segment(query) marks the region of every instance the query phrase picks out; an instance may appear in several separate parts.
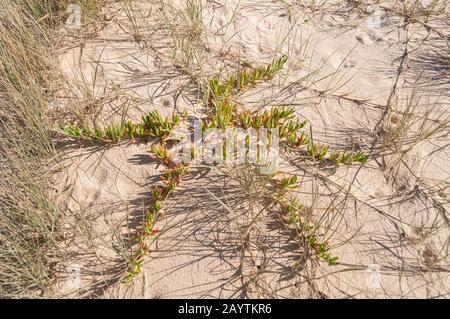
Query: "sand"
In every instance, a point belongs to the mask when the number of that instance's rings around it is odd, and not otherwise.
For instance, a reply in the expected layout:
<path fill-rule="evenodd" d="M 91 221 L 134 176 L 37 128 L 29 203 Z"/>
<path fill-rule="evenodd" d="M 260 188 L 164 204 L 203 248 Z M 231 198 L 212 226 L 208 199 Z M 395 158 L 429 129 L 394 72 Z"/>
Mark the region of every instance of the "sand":
<path fill-rule="evenodd" d="M 244 0 L 240 1 L 202 1 L 200 38 L 188 38 L 195 32 L 176 10 L 183 10 L 183 1 L 169 1 L 162 9 L 159 1 L 132 1 L 131 12 L 119 2 L 104 8 L 108 21 L 96 33 L 79 41 L 80 30 L 60 30 L 63 42 L 58 61 L 65 83 L 62 96 L 55 104 L 55 111 L 71 117 L 75 110 L 82 113 L 96 125 L 118 124 L 123 117 L 138 120 L 143 112 L 156 109 L 163 114 L 186 111 L 190 117 L 200 116 L 202 109 L 197 86 L 191 77 L 205 79 L 215 74 L 229 75 L 243 65 L 260 66 L 283 54 L 290 57 L 283 70 L 270 81 L 244 93 L 239 99 L 249 110 L 280 105 L 295 105 L 297 115 L 310 121 L 315 140 L 338 150 L 353 149 L 373 153 L 371 160 L 364 166 L 341 166 L 334 170 L 314 166 L 293 154 L 283 153 L 281 169 L 298 175 L 301 185 L 295 192 L 304 205 L 312 208 L 316 218 L 322 218 L 330 229 L 323 231 L 323 236 L 330 239 L 333 254 L 339 257 L 340 265 L 334 266 L 302 260 L 302 251 L 289 235 L 289 229 L 279 221 L 276 208 L 264 211 L 251 238 L 251 248 L 242 253 L 242 229 L 249 219 L 249 211 L 265 208 L 264 195 L 244 186 L 234 171 L 223 167 L 193 166 L 178 190 L 170 196 L 157 226 L 161 232 L 144 264 L 142 272 L 129 287 L 120 282 L 125 268 L 129 236 L 141 221 L 151 186 L 158 182 L 163 168 L 148 154 L 153 139 L 110 146 L 61 140 L 59 148 L 65 164 L 55 179 L 59 200 L 68 210 L 66 246 L 72 253 L 66 262 L 58 266 L 61 271 L 57 291 L 61 297 L 144 298 L 397 298 L 448 297 L 450 283 L 447 253 L 450 226 L 448 221 L 450 158 L 448 125 L 424 138 L 420 120 L 410 119 L 402 139 L 394 135 L 395 147 L 386 147 L 388 132 L 397 132 L 409 100 L 415 107 L 409 111 L 419 118 L 427 115 L 426 132 L 448 119 L 450 99 L 450 74 L 437 62 L 448 47 L 441 34 L 450 36 L 450 26 L 434 18 L 428 23 L 405 23 L 405 19 L 382 6 L 376 20 L 366 12 L 367 6 L 356 8 L 328 1 L 313 7 L 306 1 L 278 1 L 270 2 Z M 80 286 L 68 281 L 67 267 L 78 265 L 80 269 Z M 134 12 L 134 20 L 127 19 L 127 13 Z M 192 59 L 185 65 L 187 51 Z M 162 13 L 173 14 L 165 21 Z"/>

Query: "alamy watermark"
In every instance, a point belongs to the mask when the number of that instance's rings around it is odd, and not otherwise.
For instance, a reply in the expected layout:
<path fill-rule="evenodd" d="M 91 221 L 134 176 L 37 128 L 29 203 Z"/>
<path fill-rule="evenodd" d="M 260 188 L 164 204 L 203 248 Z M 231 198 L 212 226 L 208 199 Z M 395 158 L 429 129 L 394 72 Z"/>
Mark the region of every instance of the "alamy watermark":
<path fill-rule="evenodd" d="M 67 268 L 68 277 L 67 281 L 67 285 L 69 289 L 76 289 L 80 288 L 81 284 L 81 267 L 76 264 L 72 264 L 74 265 L 69 265 Z"/>
<path fill-rule="evenodd" d="M 194 132 L 186 132 L 181 142 L 175 145 L 170 151 L 172 155 L 172 160 L 175 164 L 193 162 L 208 164 L 255 164 L 259 166 L 261 174 L 271 174 L 277 171 L 279 160 L 279 143 L 280 141 L 278 128 L 262 128 L 258 129 L 250 128 L 246 129 L 238 128 L 230 128 L 223 130 L 212 128 L 202 129 L 202 123 L 199 119 L 194 122 Z"/>
<path fill-rule="evenodd" d="M 382 27 L 383 19 L 382 12 L 383 12 L 381 8 L 379 6 L 370 4 L 367 7 L 366 12 L 370 14 L 366 22 L 368 27 L 372 29 L 378 29 Z"/>
<path fill-rule="evenodd" d="M 77 29 L 81 28 L 81 9 L 80 5 L 76 4 L 70 4 L 67 9 L 66 11 L 70 14 L 67 20 L 66 21 L 66 27 L 73 29 Z"/>
<path fill-rule="evenodd" d="M 380 269 L 381 269 L 380 265 L 376 264 L 369 264 L 366 270 L 367 274 L 368 274 L 367 279 L 367 287 L 371 289 L 380 289 L 381 287 L 381 276 Z"/>

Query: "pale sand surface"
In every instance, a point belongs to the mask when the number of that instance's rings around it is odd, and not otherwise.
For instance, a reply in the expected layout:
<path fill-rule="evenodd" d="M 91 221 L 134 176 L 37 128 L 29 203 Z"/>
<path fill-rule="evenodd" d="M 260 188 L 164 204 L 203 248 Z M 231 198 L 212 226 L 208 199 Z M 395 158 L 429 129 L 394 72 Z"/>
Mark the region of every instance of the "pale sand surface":
<path fill-rule="evenodd" d="M 316 141 L 330 145 L 334 149 L 359 149 L 376 154 L 365 166 L 340 167 L 336 170 L 316 168 L 294 154 L 283 154 L 282 170 L 297 174 L 301 182 L 297 195 L 305 206 L 314 206 L 314 214 L 332 228 L 323 233 L 328 237 L 332 231 L 332 253 L 340 258 L 340 266 L 302 262 L 301 248 L 290 239 L 289 230 L 280 222 L 276 211 L 265 211 L 251 237 L 252 247 L 243 255 L 241 226 L 247 222 L 253 193 L 244 187 L 234 172 L 226 172 L 224 168 L 192 167 L 179 189 L 170 197 L 157 227 L 161 229 L 160 237 L 144 264 L 142 272 L 129 287 L 119 282 L 127 263 L 123 260 L 124 240 L 140 224 L 151 186 L 158 182 L 163 168 L 149 156 L 151 140 L 108 147 L 90 143 L 62 142 L 60 149 L 64 157 L 64 167 L 54 180 L 59 196 L 69 209 L 67 245 L 73 253 L 61 267 L 61 277 L 58 292 L 63 296 L 122 298 L 253 298 L 429 297 L 448 297 L 450 282 L 447 254 L 449 233 L 448 209 L 450 166 L 449 131 L 445 131 L 412 145 L 406 154 L 384 150 L 380 133 L 395 126 L 410 97 L 414 92 L 414 114 L 442 120 L 450 114 L 450 80 L 434 61 L 435 53 L 448 45 L 430 26 L 450 36 L 450 28 L 433 20 L 428 28 L 420 23 L 405 24 L 404 18 L 382 9 L 380 26 L 372 29 L 363 10 L 350 10 L 345 5 L 333 6 L 331 1 L 313 11 L 305 1 L 242 1 L 203 1 L 201 43 L 182 43 L 199 57 L 184 71 L 181 51 L 174 46 L 173 34 L 164 28 L 159 1 L 133 1 L 136 28 L 118 3 L 104 9 L 112 19 L 81 47 L 66 33 L 64 47 L 59 54 L 59 63 L 67 85 L 56 110 L 70 111 L 83 104 L 86 114 L 97 124 L 118 123 L 124 117 L 138 120 L 143 112 L 155 109 L 166 115 L 178 110 L 192 116 L 201 114 L 202 106 L 198 101 L 198 87 L 190 80 L 192 74 L 205 79 L 216 74 L 230 75 L 242 64 L 263 65 L 282 54 L 290 56 L 286 66 L 274 79 L 244 93 L 239 100 L 250 109 L 293 104 L 298 115 L 310 121 Z M 66 266 L 75 263 L 81 267 L 81 290 L 67 287 Z M 370 264 L 380 267 L 380 285 L 371 286 Z M 252 208 L 258 210 L 266 206 L 262 195 Z M 419 130 L 420 122 L 410 124 L 410 135 Z M 183 1 L 165 1 L 176 8 L 183 8 Z M 181 22 L 176 36 L 183 37 L 186 30 Z M 131 36 L 137 27 L 142 41 Z"/>

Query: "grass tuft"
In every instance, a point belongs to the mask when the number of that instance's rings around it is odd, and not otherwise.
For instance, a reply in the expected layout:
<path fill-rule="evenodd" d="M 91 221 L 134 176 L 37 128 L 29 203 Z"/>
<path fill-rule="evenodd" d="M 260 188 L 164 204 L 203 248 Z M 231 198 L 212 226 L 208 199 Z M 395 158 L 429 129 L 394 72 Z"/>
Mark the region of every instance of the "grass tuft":
<path fill-rule="evenodd" d="M 45 26 L 36 21 L 47 13 L 51 14 L 50 1 L 19 1 L 1 0 L 0 5 L 0 298 L 10 298 L 40 296 L 49 294 L 52 281 L 54 260 L 58 253 L 57 245 L 60 234 L 58 227 L 60 216 L 48 193 L 50 186 L 49 164 L 56 155 L 48 132 L 44 114 L 48 101 L 46 95 L 47 86 L 48 63 L 51 59 L 49 52 L 50 44 L 47 37 Z"/>

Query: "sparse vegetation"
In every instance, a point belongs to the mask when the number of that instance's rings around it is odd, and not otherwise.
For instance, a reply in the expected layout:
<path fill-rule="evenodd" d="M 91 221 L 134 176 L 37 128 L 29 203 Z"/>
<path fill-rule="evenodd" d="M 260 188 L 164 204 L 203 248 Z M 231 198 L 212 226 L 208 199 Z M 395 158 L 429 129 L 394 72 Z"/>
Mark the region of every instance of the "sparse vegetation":
<path fill-rule="evenodd" d="M 101 297 L 109 287 L 119 284 L 133 285 L 137 276 L 143 279 L 142 294 L 158 286 L 155 273 L 148 274 L 144 265 L 152 250 L 158 257 L 160 246 L 178 239 L 184 249 L 191 249 L 191 236 L 210 252 L 234 272 L 224 285 L 238 281 L 244 297 L 352 297 L 367 296 L 396 297 L 446 297 L 445 277 L 448 272 L 449 225 L 448 212 L 448 159 L 450 66 L 448 35 L 450 2 L 446 0 L 420 1 L 300 1 L 265 4 L 255 1 L 234 3 L 194 0 L 177 2 L 162 0 L 138 1 L 0 0 L 0 298 L 75 296 Z M 364 272 L 376 263 L 389 276 L 399 276 L 399 288 L 368 289 L 360 278 L 345 287 L 353 272 Z M 79 258 L 90 271 L 86 285 L 66 292 L 66 263 Z M 70 28 L 66 23 L 68 5 L 80 5 L 82 27 Z M 178 231 L 196 215 L 202 216 L 199 229 Z M 264 157 L 274 144 L 280 145 L 280 154 L 272 164 Z M 201 154 L 220 156 L 220 160 L 198 162 Z M 187 258 L 202 269 L 203 250 L 199 259 Z M 114 265 L 106 270 L 101 266 L 107 258 Z M 268 134 L 256 142 L 254 132 Z M 106 250 L 98 251 L 97 236 Z M 200 129 L 189 125 L 199 119 Z M 225 144 L 212 145 L 217 137 Z M 81 255 L 92 252 L 93 260 Z M 180 146 L 185 153 L 180 163 Z M 205 134 L 199 143 L 195 136 Z"/>
<path fill-rule="evenodd" d="M 84 126 L 80 126 L 73 124 L 67 126 L 61 125 L 60 128 L 60 132 L 71 137 L 92 140 L 97 140 L 110 143 L 117 143 L 122 140 L 127 139 L 141 138 L 148 137 L 159 138 L 163 140 L 169 136 L 174 128 L 179 122 L 180 118 L 177 114 L 173 114 L 171 117 L 167 117 L 163 120 L 161 114 L 157 111 L 151 111 L 142 116 L 142 123 L 134 123 L 129 120 L 121 125 L 115 126 L 109 126 L 104 129 L 94 129 Z"/>

